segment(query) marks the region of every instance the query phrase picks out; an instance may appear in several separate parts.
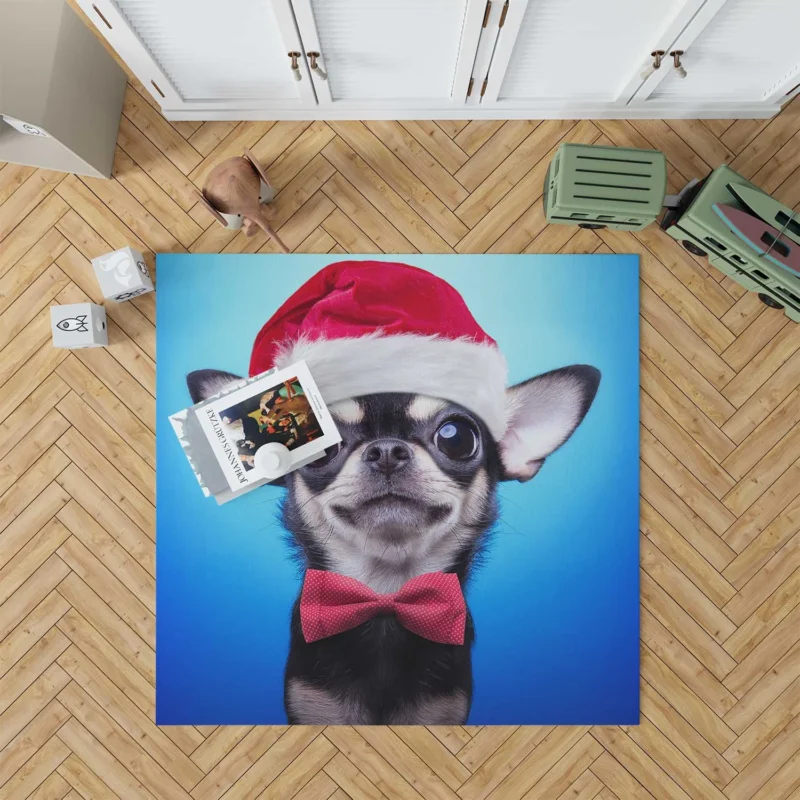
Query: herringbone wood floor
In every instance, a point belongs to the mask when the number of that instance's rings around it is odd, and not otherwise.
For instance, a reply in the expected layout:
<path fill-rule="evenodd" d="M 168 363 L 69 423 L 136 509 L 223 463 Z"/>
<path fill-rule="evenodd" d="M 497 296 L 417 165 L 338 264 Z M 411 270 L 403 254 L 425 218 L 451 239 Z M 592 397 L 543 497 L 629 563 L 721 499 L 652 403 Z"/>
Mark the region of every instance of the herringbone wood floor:
<path fill-rule="evenodd" d="M 791 206 L 800 205 L 800 100 L 772 121 L 622 121 L 166 123 L 145 91 L 134 82 L 128 87 L 112 181 L 93 180 L 12 165 L 0 167 L 0 796 L 5 800 L 60 798 L 224 798 L 428 798 L 460 800 L 535 798 L 798 799 L 800 791 L 800 329 L 652 227 L 636 234 L 546 226 L 540 196 L 545 167 L 561 140 L 661 148 L 669 157 L 671 190 L 725 161 Z M 270 241 L 226 232 L 196 203 L 195 190 L 215 162 L 250 146 L 278 186 L 276 229 L 295 252 L 633 252 L 641 255 L 641 564 L 642 568 L 641 725 L 623 728 L 319 728 L 159 727 L 154 726 L 154 294 L 108 308 L 110 347 L 69 353 L 50 346 L 48 305 L 100 298 L 88 258 L 127 244 L 152 252 L 275 251 Z"/>

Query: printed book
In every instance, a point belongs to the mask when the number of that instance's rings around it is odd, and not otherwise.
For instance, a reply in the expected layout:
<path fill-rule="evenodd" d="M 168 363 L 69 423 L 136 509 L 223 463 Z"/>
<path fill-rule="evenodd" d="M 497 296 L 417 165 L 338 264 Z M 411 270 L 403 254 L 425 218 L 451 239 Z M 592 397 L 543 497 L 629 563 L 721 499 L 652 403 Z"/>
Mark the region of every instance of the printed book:
<path fill-rule="evenodd" d="M 290 453 L 284 475 L 323 456 L 326 449 L 340 443 L 341 437 L 305 362 L 301 361 L 281 369 L 276 369 L 233 383 L 217 394 L 171 416 L 170 420 L 204 493 L 222 503 L 275 479 L 259 463 L 258 450 L 265 445 L 282 445 Z"/>

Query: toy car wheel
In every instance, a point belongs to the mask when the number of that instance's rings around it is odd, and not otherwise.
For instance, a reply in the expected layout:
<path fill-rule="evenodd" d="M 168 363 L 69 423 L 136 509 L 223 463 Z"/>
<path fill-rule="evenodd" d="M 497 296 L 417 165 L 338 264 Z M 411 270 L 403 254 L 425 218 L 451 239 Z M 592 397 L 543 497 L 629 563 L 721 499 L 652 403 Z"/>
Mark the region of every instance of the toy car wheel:
<path fill-rule="evenodd" d="M 578 226 L 580 228 L 593 230 L 596 229 L 603 229 L 607 227 L 606 225 L 593 223 L 579 223 Z"/>
<path fill-rule="evenodd" d="M 683 240 L 682 243 L 683 247 L 689 252 L 699 257 L 706 257 L 708 252 L 704 251 L 692 242 L 687 240 Z"/>
<path fill-rule="evenodd" d="M 758 296 L 762 303 L 771 308 L 782 310 L 784 306 L 769 295 L 763 293 L 759 293 Z"/>

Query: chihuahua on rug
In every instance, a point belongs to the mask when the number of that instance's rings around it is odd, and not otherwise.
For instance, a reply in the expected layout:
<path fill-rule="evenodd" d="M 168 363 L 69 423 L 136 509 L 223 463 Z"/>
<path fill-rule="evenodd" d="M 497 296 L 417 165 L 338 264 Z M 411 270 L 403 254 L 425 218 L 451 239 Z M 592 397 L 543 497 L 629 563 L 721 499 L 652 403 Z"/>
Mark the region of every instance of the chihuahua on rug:
<path fill-rule="evenodd" d="M 547 457 L 567 441 L 588 412 L 599 386 L 600 372 L 590 365 L 566 365 L 507 388 L 507 368 L 496 342 L 480 329 L 457 290 L 433 274 L 398 262 L 350 261 L 328 265 L 293 294 L 258 333 L 251 358 L 250 375 L 305 359 L 343 437 L 319 459 L 283 477 L 282 519 L 303 570 L 303 587 L 292 611 L 290 649 L 285 671 L 284 700 L 290 724 L 464 724 L 472 699 L 471 647 L 476 633 L 463 594 L 498 516 L 497 487 L 502 480 L 528 481 L 536 475 Z M 198 403 L 242 378 L 223 371 L 199 370 L 186 377 L 192 400 Z"/>

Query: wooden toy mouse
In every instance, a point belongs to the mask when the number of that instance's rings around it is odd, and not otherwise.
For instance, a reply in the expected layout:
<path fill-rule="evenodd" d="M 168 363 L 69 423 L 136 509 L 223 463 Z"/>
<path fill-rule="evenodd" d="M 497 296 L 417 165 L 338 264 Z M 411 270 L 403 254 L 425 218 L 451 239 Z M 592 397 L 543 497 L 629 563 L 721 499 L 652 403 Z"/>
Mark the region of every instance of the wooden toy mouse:
<path fill-rule="evenodd" d="M 274 191 L 265 173 L 248 149 L 243 156 L 228 158 L 216 166 L 209 174 L 205 182 L 200 198 L 208 210 L 223 226 L 233 229 L 243 227 L 247 236 L 253 236 L 258 226 L 272 238 L 284 253 L 288 253 L 289 249 L 280 238 L 272 227 L 269 220 L 273 215 L 273 211 L 267 204 L 274 198 Z"/>

